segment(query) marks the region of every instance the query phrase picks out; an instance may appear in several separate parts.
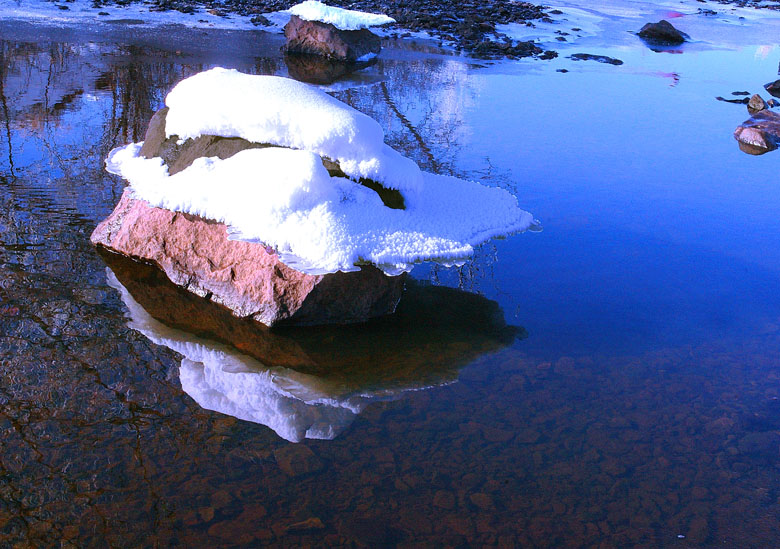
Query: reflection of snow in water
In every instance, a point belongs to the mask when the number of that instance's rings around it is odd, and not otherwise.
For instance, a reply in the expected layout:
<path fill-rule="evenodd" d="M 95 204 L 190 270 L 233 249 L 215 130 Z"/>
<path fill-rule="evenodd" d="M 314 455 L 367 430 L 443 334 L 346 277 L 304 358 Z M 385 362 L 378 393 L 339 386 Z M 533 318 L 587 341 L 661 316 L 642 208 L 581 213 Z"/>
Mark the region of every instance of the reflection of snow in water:
<path fill-rule="evenodd" d="M 165 346 L 184 356 L 180 368 L 180 378 L 183 390 L 203 408 L 267 426 L 287 441 L 298 442 L 305 438 L 330 440 L 339 435 L 370 402 L 393 400 L 410 390 L 424 389 L 424 386 L 387 390 L 379 389 L 367 391 L 346 390 L 337 384 L 284 367 L 269 367 L 229 346 L 197 337 L 184 331 L 168 327 L 150 316 L 119 281 L 111 270 L 106 269 L 108 284 L 119 292 L 129 312 L 129 327 L 140 332 L 156 344 Z"/>

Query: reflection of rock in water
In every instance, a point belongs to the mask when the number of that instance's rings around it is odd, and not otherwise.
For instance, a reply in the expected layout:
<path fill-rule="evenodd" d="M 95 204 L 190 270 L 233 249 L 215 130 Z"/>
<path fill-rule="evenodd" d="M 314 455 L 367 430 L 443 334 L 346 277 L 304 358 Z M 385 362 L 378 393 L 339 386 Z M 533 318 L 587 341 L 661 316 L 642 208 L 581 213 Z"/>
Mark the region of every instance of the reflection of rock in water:
<path fill-rule="evenodd" d="M 203 407 L 269 426 L 286 440 L 297 441 L 307 438 L 332 439 L 345 429 L 370 401 L 396 399 L 404 392 L 456 381 L 459 369 L 482 354 L 503 348 L 525 331 L 505 324 L 499 305 L 480 296 L 448 288 L 410 284 L 396 314 L 359 325 L 300 328 L 270 329 L 236 318 L 221 306 L 205 302 L 170 283 L 158 269 L 114 254 L 103 254 L 117 280 L 112 281 L 130 310 L 131 326 L 153 340 L 182 354 L 181 379 L 184 390 Z"/>
<path fill-rule="evenodd" d="M 289 76 L 296 80 L 311 84 L 326 85 L 345 77 L 358 70 L 368 67 L 376 62 L 376 58 L 366 62 L 347 62 L 314 55 L 294 53 L 284 55 L 284 61 L 287 66 Z"/>

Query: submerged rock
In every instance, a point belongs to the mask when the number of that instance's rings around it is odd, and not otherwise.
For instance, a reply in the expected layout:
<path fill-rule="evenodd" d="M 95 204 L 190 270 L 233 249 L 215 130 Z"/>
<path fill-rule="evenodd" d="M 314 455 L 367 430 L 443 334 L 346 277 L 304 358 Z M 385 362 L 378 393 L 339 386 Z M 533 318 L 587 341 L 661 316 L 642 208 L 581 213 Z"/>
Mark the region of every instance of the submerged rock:
<path fill-rule="evenodd" d="M 307 21 L 293 14 L 284 28 L 284 33 L 287 41 L 283 49 L 288 53 L 296 53 L 317 55 L 332 59 L 354 62 L 375 56 L 381 51 L 381 42 L 379 37 L 367 29 L 349 30 L 342 30 L 331 24 L 317 21 Z"/>
<path fill-rule="evenodd" d="M 393 312 L 403 290 L 404 277 L 389 277 L 373 266 L 365 266 L 354 272 L 339 272 L 323 275 L 308 275 L 284 265 L 274 253 L 260 244 L 229 240 L 226 225 L 195 216 L 149 206 L 145 201 L 133 199 L 131 191 L 126 190 L 112 214 L 97 226 L 91 237 L 92 242 L 124 255 L 152 263 L 161 268 L 172 282 L 206 299 L 228 308 L 238 317 L 249 317 L 270 327 L 281 323 L 302 325 L 358 322 Z"/>
<path fill-rule="evenodd" d="M 639 31 L 638 36 L 649 42 L 656 44 L 673 45 L 681 44 L 686 41 L 689 37 L 686 33 L 682 32 L 675 28 L 672 24 L 665 20 L 661 20 L 656 23 L 647 23 Z"/>
<path fill-rule="evenodd" d="M 762 110 L 746 121 L 735 130 L 734 135 L 739 144 L 740 149 L 748 154 L 759 155 L 777 149 L 780 138 L 780 115 L 768 110 Z"/>

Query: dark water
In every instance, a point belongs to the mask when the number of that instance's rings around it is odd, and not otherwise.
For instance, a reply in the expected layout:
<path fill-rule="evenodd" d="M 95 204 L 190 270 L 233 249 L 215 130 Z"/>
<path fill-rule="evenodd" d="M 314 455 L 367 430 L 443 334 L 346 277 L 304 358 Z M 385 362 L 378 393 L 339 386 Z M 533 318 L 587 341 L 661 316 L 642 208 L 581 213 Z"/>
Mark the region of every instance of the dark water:
<path fill-rule="evenodd" d="M 398 318 L 346 329 L 221 336 L 217 328 L 227 320 L 198 312 L 214 329 L 187 336 L 173 313 L 192 304 L 149 274 L 105 262 L 89 243 L 90 232 L 117 202 L 124 184 L 103 171 L 102 160 L 112 147 L 141 138 L 147 122 L 175 81 L 218 63 L 254 73 L 290 74 L 274 40 L 240 33 L 197 33 L 170 37 L 142 31 L 107 38 L 74 31 L 16 27 L 0 44 L 0 374 L 0 543 L 4 546 L 187 546 L 328 545 L 365 546 L 776 546 L 780 527 L 780 297 L 780 200 L 775 153 L 753 158 L 740 152 L 730 134 L 747 116 L 743 108 L 713 99 L 775 79 L 779 51 L 693 49 L 681 55 L 656 54 L 642 48 L 598 51 L 626 61 L 619 67 L 564 60 L 477 66 L 462 59 L 403 49 L 387 49 L 378 63 L 332 93 L 381 121 L 389 142 L 430 170 L 465 176 L 511 189 L 546 229 L 486 245 L 461 269 L 418 266 Z M 237 374 L 258 392 L 211 394 L 212 404 L 245 419 L 204 409 L 182 389 L 185 373 L 214 387 Z M 155 307 L 167 326 L 148 319 Z"/>

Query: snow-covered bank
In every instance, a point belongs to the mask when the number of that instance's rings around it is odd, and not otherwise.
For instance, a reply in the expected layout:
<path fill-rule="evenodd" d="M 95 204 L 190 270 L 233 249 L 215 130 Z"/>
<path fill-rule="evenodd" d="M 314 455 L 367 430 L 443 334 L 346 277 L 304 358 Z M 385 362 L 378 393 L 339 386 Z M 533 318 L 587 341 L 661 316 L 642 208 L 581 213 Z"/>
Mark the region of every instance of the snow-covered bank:
<path fill-rule="evenodd" d="M 132 144 L 113 151 L 106 163 L 109 170 L 127 179 L 136 197 L 154 206 L 216 220 L 229 226 L 233 238 L 260 242 L 275 248 L 284 263 L 309 274 L 355 270 L 359 264 L 373 263 L 392 275 L 409 269 L 419 261 L 459 262 L 473 255 L 473 247 L 489 239 L 527 230 L 535 224 L 532 216 L 518 207 L 516 198 L 507 191 L 455 178 L 421 172 L 414 162 L 385 145 L 383 131 L 374 120 L 312 87 L 289 79 L 267 76 L 253 76 L 218 68 L 184 80 L 169 95 L 166 134 L 181 139 L 207 135 L 236 137 L 277 146 L 243 151 L 227 159 L 201 158 L 179 173 L 170 176 L 161 158 L 140 157 L 140 144 Z M 370 178 L 402 193 L 406 209 L 388 209 L 376 192 L 358 183 L 358 178 Z M 353 179 L 330 176 L 320 157 L 338 161 L 342 171 Z"/>

